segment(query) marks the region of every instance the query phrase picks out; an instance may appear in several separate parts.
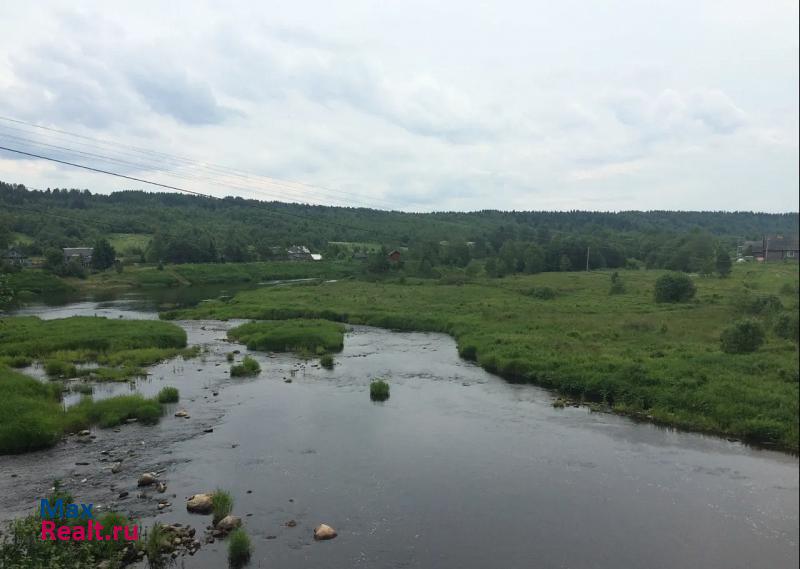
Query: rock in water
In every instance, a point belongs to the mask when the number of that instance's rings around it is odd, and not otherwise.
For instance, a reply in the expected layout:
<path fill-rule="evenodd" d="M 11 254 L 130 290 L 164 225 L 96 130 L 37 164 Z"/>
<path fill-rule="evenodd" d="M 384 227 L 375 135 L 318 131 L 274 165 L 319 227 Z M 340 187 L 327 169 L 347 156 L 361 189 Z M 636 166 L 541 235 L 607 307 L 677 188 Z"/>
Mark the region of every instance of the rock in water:
<path fill-rule="evenodd" d="M 187 502 L 186 507 L 189 512 L 201 514 L 208 514 L 212 512 L 213 506 L 211 494 L 195 494 Z"/>
<path fill-rule="evenodd" d="M 151 473 L 143 473 L 139 478 L 137 483 L 138 487 L 149 486 L 157 482 L 157 478 L 155 474 Z"/>
<path fill-rule="evenodd" d="M 241 520 L 238 516 L 228 515 L 221 520 L 216 524 L 216 528 L 226 533 L 227 533 L 241 526 Z"/>
<path fill-rule="evenodd" d="M 314 540 L 328 540 L 337 537 L 337 532 L 331 527 L 325 524 L 318 525 L 318 527 L 314 529 Z"/>

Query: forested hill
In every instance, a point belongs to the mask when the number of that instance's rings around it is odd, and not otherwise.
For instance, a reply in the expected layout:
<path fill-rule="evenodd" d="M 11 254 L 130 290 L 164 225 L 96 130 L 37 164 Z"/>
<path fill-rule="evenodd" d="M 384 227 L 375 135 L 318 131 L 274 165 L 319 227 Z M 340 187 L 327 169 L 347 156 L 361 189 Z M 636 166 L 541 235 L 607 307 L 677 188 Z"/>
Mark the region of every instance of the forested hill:
<path fill-rule="evenodd" d="M 98 238 L 114 234 L 143 235 L 153 247 L 160 243 L 158 254 L 175 250 L 178 243 L 188 242 L 202 253 L 189 253 L 185 261 L 208 261 L 224 254 L 226 260 L 247 260 L 267 257 L 270 247 L 297 244 L 307 245 L 313 250 L 324 251 L 329 242 L 370 243 L 393 247 L 404 246 L 412 248 L 425 244 L 476 242 L 478 248 L 497 251 L 508 241 L 534 243 L 546 249 L 555 242 L 562 249 L 578 249 L 590 244 L 605 250 L 609 258 L 653 259 L 677 247 L 687 236 L 732 248 L 739 239 L 756 238 L 765 233 L 794 234 L 798 233 L 798 213 L 632 211 L 615 213 L 578 211 L 560 212 L 532 211 L 498 211 L 418 213 L 247 200 L 233 197 L 216 199 L 172 193 L 125 191 L 105 195 L 77 189 L 29 190 L 22 185 L 0 183 L 0 232 L 6 242 L 17 240 L 34 254 L 48 247 L 91 245 Z"/>

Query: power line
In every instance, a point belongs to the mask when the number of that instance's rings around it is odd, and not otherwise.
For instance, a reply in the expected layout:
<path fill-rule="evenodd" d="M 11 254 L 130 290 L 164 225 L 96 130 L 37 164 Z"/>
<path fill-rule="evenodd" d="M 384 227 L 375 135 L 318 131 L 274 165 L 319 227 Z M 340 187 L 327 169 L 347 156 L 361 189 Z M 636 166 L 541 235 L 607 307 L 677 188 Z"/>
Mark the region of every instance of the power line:
<path fill-rule="evenodd" d="M 180 192 L 208 199 L 217 200 L 222 200 L 215 196 L 176 186 L 148 180 L 111 171 L 72 162 L 8 147 L 0 146 L 0 150 L 3 150 L 21 155 L 79 168 L 94 172 L 130 180 Z M 389 236 L 389 235 L 376 230 L 343 224 L 326 220 L 301 215 L 288 212 L 272 211 L 267 211 L 261 213 L 289 216 L 307 221 L 311 221 L 341 228 L 366 232 L 378 235 Z M 395 236 L 390 236 L 393 240 Z"/>
<path fill-rule="evenodd" d="M 1 120 L 85 140 L 95 144 L 129 149 L 135 152 L 147 154 L 159 160 L 166 160 L 200 168 L 223 175 L 232 176 L 249 181 L 260 181 L 291 191 L 300 191 L 295 186 L 301 186 L 322 194 L 326 193 L 343 202 L 352 201 L 354 197 L 363 204 L 373 207 L 363 200 L 360 195 L 324 186 L 309 184 L 300 181 L 280 180 L 266 176 L 254 175 L 228 167 L 211 163 L 201 163 L 187 157 L 165 153 L 132 145 L 104 140 L 87 136 L 10 117 L 0 116 Z M 373 201 L 382 203 L 391 206 L 396 206 L 394 202 L 380 198 L 372 198 Z M 334 197 L 338 195 L 346 198 Z"/>

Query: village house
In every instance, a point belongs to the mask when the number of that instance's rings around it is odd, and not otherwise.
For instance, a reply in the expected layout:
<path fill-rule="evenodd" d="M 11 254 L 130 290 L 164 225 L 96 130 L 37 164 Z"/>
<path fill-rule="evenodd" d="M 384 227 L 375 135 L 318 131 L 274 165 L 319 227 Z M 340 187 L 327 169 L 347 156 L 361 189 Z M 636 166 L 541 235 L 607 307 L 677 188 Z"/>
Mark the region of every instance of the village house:
<path fill-rule="evenodd" d="M 31 266 L 31 263 L 27 256 L 14 248 L 10 248 L 5 252 L 4 252 L 0 261 L 5 264 L 17 267 L 26 267 Z"/>
<path fill-rule="evenodd" d="M 76 247 L 74 248 L 63 248 L 64 262 L 67 265 L 70 261 L 77 260 L 82 266 L 87 267 L 91 264 L 93 253 L 93 247 Z"/>
<path fill-rule="evenodd" d="M 286 252 L 289 260 L 313 260 L 312 255 L 308 247 L 295 245 L 288 248 Z"/>
<path fill-rule="evenodd" d="M 395 262 L 399 262 L 401 258 L 401 254 L 399 250 L 391 250 L 393 251 L 389 252 L 387 256 L 390 261 Z"/>
<path fill-rule="evenodd" d="M 754 260 L 758 262 L 766 262 L 789 260 L 798 261 L 800 258 L 800 244 L 797 236 L 791 237 L 786 237 L 782 235 L 775 236 L 764 236 L 762 239 L 753 241 L 745 241 L 738 247 L 738 255 L 739 259 L 750 260 Z"/>

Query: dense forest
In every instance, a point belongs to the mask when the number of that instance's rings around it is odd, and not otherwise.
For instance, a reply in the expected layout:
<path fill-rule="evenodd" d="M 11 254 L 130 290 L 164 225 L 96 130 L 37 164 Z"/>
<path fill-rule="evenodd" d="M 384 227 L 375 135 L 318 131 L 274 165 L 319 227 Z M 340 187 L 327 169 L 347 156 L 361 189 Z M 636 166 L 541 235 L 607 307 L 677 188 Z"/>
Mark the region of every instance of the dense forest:
<path fill-rule="evenodd" d="M 232 196 L 220 199 L 171 193 L 121 191 L 106 195 L 78 189 L 28 190 L 24 185 L 0 183 L 0 248 L 13 244 L 25 254 L 41 257 L 67 246 L 92 246 L 111 234 L 140 235 L 144 240 L 116 253 L 137 261 L 182 263 L 193 262 L 233 262 L 275 259 L 287 245 L 302 244 L 331 258 L 349 258 L 354 252 L 401 248 L 405 264 L 412 263 L 416 272 L 424 273 L 440 265 L 466 267 L 474 260 L 481 260 L 487 274 L 496 276 L 516 272 L 583 270 L 588 260 L 590 268 L 647 267 L 711 273 L 718 250 L 733 253 L 738 242 L 768 234 L 798 234 L 798 213 L 773 214 L 746 212 L 638 211 L 614 212 L 498 211 L 415 213 L 249 200 Z M 376 270 L 384 270 L 383 260 L 376 259 Z"/>

